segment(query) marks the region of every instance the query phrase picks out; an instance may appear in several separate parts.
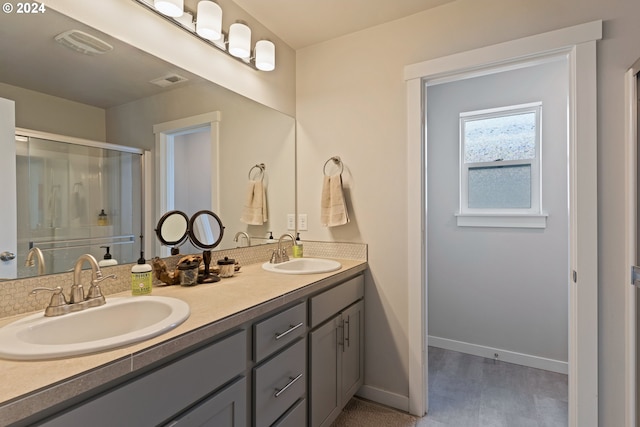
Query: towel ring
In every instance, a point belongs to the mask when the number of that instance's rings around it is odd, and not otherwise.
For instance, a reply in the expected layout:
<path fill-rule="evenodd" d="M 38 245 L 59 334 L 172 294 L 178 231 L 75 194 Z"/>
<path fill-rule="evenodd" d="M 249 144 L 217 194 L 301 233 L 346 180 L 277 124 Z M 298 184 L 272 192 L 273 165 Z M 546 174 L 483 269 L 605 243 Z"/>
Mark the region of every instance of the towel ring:
<path fill-rule="evenodd" d="M 344 170 L 344 166 L 339 156 L 333 156 L 326 161 L 323 167 L 323 173 L 325 176 L 329 176 L 326 171 L 326 168 L 329 163 L 329 162 L 333 161 L 334 164 L 340 167 L 340 176 Z"/>
<path fill-rule="evenodd" d="M 256 179 L 259 175 L 261 182 L 264 178 L 264 172 L 267 166 L 263 163 L 259 163 L 261 164 L 257 164 L 250 168 L 248 175 L 248 177 L 251 181 L 251 174 L 254 169 L 258 168 L 259 170 L 256 175 L 255 177 Z"/>

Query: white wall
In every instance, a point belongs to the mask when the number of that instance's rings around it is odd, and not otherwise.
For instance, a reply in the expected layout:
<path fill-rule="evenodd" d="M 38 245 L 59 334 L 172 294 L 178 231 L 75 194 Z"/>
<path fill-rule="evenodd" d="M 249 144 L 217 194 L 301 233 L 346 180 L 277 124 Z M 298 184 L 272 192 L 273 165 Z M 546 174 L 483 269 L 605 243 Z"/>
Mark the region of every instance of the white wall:
<path fill-rule="evenodd" d="M 0 97 L 14 100 L 16 108 L 16 127 L 99 141 L 105 141 L 106 129 L 105 110 L 100 108 L 76 102 L 7 84 L 0 82 Z"/>
<path fill-rule="evenodd" d="M 406 120 L 403 69 L 407 65 L 447 55 L 598 19 L 604 19 L 604 39 L 598 43 L 598 96 L 599 276 L 599 425 L 623 426 L 624 408 L 624 288 L 627 284 L 627 267 L 624 262 L 624 72 L 640 55 L 640 3 L 635 0 L 566 0 L 561 2 L 554 0 L 459 0 L 431 10 L 297 51 L 296 104 L 298 128 L 299 211 L 308 213 L 310 230 L 304 234 L 308 238 L 368 242 L 370 268 L 366 283 L 366 355 L 365 384 L 399 398 L 408 395 L 408 378 L 406 239 L 407 195 L 403 183 L 406 173 Z M 333 230 L 319 228 L 319 204 L 322 164 L 331 155 L 341 155 L 349 169 L 347 180 L 353 205 L 352 224 Z"/>
<path fill-rule="evenodd" d="M 568 357 L 568 287 L 569 283 L 567 169 L 567 126 L 568 72 L 567 61 L 558 60 L 549 63 L 428 87 L 427 157 L 428 239 L 428 318 L 429 336 L 470 344 L 464 350 L 473 352 L 475 345 L 527 355 L 517 362 L 535 366 L 543 358 L 567 363 Z M 459 114 L 463 112 L 521 104 L 542 101 L 542 207 L 549 215 L 545 229 L 458 227 L 453 214 L 459 210 Z M 566 372 L 566 365 L 557 362 L 553 368 Z M 435 343 L 447 346 L 447 341 Z"/>

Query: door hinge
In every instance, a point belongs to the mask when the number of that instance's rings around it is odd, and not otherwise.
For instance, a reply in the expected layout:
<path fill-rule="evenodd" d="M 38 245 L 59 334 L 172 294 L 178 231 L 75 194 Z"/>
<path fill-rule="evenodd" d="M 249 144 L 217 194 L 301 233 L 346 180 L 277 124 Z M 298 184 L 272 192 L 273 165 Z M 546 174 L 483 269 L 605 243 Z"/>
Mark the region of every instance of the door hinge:
<path fill-rule="evenodd" d="M 577 273 L 574 269 L 572 272 L 572 278 L 574 283 L 577 283 Z"/>
<path fill-rule="evenodd" d="M 632 266 L 631 269 L 631 284 L 640 287 L 640 267 L 636 266 Z"/>

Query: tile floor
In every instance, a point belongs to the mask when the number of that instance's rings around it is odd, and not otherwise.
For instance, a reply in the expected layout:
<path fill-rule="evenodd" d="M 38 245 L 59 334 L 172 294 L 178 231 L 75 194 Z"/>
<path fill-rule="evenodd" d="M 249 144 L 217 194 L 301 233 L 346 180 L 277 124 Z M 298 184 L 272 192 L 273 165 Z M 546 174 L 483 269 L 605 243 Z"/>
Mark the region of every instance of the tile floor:
<path fill-rule="evenodd" d="M 567 375 L 560 374 L 451 351 L 429 346 L 429 412 L 427 416 L 417 421 L 416 427 L 468 426 L 497 427 L 566 427 L 568 423 L 568 382 Z"/>

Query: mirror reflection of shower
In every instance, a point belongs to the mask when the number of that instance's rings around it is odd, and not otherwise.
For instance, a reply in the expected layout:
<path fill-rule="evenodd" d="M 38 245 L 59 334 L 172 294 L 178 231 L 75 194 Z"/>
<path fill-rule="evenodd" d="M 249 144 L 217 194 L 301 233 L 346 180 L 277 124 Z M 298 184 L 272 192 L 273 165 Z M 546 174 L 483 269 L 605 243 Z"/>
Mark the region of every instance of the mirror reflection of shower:
<path fill-rule="evenodd" d="M 139 238 L 142 226 L 141 209 L 143 199 L 141 182 L 142 164 L 142 150 L 109 144 L 23 130 L 16 138 L 16 160 L 18 231 L 18 265 L 23 265 L 31 249 L 35 247 L 42 251 L 47 273 L 69 271 L 80 254 L 89 253 L 100 260 L 104 254 L 100 246 L 110 245 L 112 257 L 122 263 L 135 262 L 139 249 Z M 28 265 L 19 268 L 18 277 L 33 276 L 33 267 Z"/>

